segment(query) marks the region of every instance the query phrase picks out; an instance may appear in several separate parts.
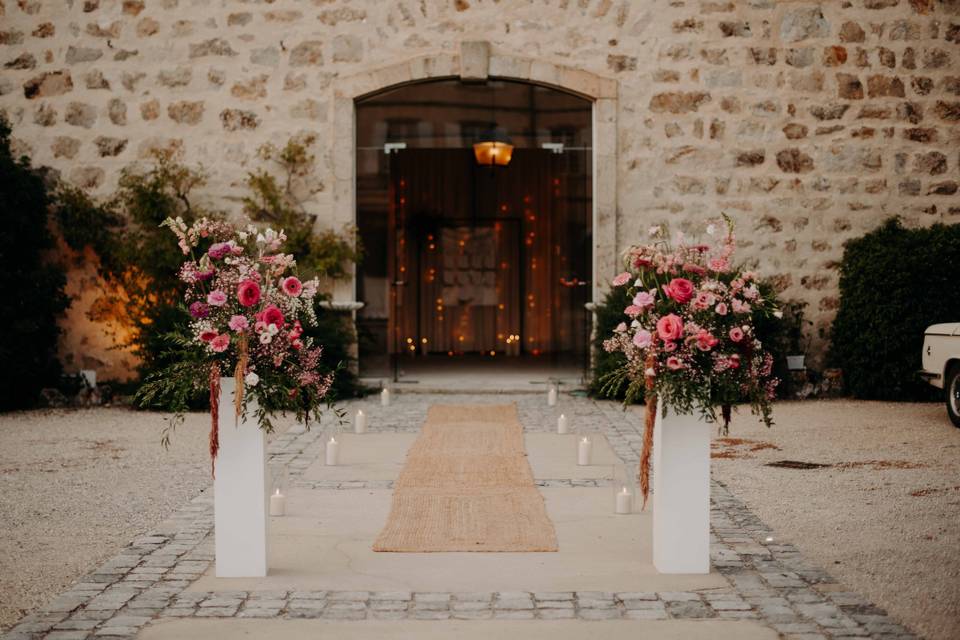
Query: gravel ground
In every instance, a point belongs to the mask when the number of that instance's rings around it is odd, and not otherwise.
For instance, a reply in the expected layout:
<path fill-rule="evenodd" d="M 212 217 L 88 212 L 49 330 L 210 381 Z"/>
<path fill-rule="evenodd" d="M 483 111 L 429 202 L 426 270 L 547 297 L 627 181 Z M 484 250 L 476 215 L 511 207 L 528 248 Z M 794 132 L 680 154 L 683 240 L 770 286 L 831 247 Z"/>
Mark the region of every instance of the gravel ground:
<path fill-rule="evenodd" d="M 853 590 L 860 593 L 930 640 L 960 638 L 960 430 L 951 425 L 942 404 L 899 404 L 838 400 L 832 401 L 779 403 L 774 410 L 775 426 L 769 430 L 744 416 L 733 420 L 729 441 L 714 442 L 713 473 L 786 541 L 795 543 L 805 556 Z M 766 463 L 787 460 L 832 465 L 809 470 L 772 468 Z"/>
<path fill-rule="evenodd" d="M 47 601 L 114 554 L 136 536 L 148 530 L 211 484 L 206 446 L 209 421 L 205 414 L 188 415 L 186 423 L 179 427 L 167 452 L 159 444 L 166 416 L 115 408 L 68 411 L 39 411 L 0 415 L 0 614 L 0 632 L 10 627 L 19 617 Z"/>

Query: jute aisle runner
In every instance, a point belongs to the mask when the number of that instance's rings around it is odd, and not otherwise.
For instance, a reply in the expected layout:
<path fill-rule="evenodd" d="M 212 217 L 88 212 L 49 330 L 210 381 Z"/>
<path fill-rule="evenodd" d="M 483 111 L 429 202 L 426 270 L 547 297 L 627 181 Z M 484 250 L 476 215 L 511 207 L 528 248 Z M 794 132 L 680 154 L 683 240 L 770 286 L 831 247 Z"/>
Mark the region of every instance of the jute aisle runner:
<path fill-rule="evenodd" d="M 525 452 L 522 429 L 514 404 L 506 405 L 432 405 L 422 431 L 408 453 L 406 463 L 395 485 L 392 506 L 386 525 L 373 546 L 374 551 L 397 552 L 527 552 L 558 551 L 554 527 L 547 515 L 543 499 L 536 487 Z"/>

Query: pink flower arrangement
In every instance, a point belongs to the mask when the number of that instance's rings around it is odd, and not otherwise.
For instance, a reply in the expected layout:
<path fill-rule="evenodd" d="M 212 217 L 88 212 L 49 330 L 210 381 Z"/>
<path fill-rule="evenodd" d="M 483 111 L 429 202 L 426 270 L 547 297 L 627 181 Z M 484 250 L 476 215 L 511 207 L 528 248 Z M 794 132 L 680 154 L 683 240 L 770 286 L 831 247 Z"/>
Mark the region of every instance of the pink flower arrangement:
<path fill-rule="evenodd" d="M 771 425 L 771 404 L 778 381 L 772 375 L 772 358 L 755 334 L 754 321 L 758 316 L 776 315 L 776 301 L 771 294 L 765 294 L 754 272 L 736 269 L 732 265 L 736 245 L 731 222 L 725 217 L 727 235 L 707 243 L 688 243 L 683 234 L 677 234 L 674 245 L 665 240 L 670 236 L 660 225 L 651 229 L 652 242 L 630 248 L 625 257 L 627 270 L 613 278 L 614 287 L 625 287 L 631 303 L 624 311 L 626 318 L 604 343 L 605 350 L 624 353 L 627 363 L 605 380 L 605 389 L 612 394 L 627 384 L 627 398 L 655 398 L 682 414 L 697 411 L 715 421 L 721 407 L 725 426 L 731 405 L 747 401 L 764 422 Z M 710 225 L 707 235 L 712 235 L 717 226 Z"/>
<path fill-rule="evenodd" d="M 186 286 L 185 301 L 191 315 L 190 336 L 202 359 L 209 363 L 207 372 L 213 398 L 218 392 L 220 375 L 232 375 L 237 381 L 237 415 L 244 411 L 248 398 L 255 397 L 260 408 L 257 414 L 262 428 L 270 429 L 269 415 L 275 411 L 291 411 L 306 422 L 310 416 L 319 418 L 321 405 L 327 405 L 332 375 L 321 369 L 321 349 L 305 332 L 304 326 L 316 324 L 315 301 L 319 286 L 316 278 L 304 282 L 297 274 L 294 256 L 280 252 L 286 236 L 270 229 L 260 230 L 251 225 L 241 229 L 223 222 L 202 218 L 189 227 L 182 219 L 168 219 L 164 224 L 174 232 L 186 259 L 178 274 Z M 217 446 L 217 408 L 212 406 L 214 417 L 211 438 L 211 453 L 215 458 Z"/>

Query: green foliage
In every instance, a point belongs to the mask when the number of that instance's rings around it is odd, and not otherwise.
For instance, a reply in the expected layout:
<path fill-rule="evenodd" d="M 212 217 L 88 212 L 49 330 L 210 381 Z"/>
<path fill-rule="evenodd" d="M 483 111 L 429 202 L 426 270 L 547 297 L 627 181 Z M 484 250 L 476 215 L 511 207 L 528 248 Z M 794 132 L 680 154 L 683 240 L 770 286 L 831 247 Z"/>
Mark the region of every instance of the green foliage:
<path fill-rule="evenodd" d="M 596 321 L 596 328 L 592 343 L 593 355 L 593 369 L 588 391 L 592 397 L 606 397 L 602 390 L 605 385 L 605 380 L 614 372 L 622 369 L 626 363 L 626 358 L 622 352 L 607 352 L 603 347 L 603 342 L 613 335 L 614 329 L 619 323 L 625 320 L 623 311 L 630 303 L 626 287 L 612 287 L 606 294 L 602 302 L 597 305 L 595 313 Z M 625 400 L 626 390 L 621 385 L 611 397 L 621 401 Z M 634 400 L 635 403 L 643 403 L 643 397 Z"/>
<path fill-rule="evenodd" d="M 0 288 L 4 299 L 0 307 L 0 324 L 3 328 L 3 336 L 0 342 L 0 362 L 2 366 L 0 377 L 0 411 L 29 407 L 37 403 L 41 388 L 58 384 L 61 371 L 57 356 L 59 329 L 57 319 L 70 304 L 64 290 L 66 280 L 62 266 L 49 255 L 55 246 L 48 225 L 48 209 L 51 199 L 43 179 L 31 166 L 27 158 L 13 158 L 10 142 L 10 126 L 0 117 L 0 209 L 3 213 L 4 230 L 0 237 Z"/>
<path fill-rule="evenodd" d="M 361 254 L 355 229 L 349 226 L 339 233 L 333 230 L 315 231 L 316 215 L 307 211 L 300 193 L 309 190 L 308 177 L 313 171 L 315 159 L 308 149 L 314 143 L 314 136 L 291 138 L 281 149 L 270 143 L 261 146 L 258 152 L 261 158 L 278 166 L 281 175 L 280 179 L 264 168 L 248 174 L 247 184 L 250 194 L 243 199 L 245 213 L 255 222 L 266 222 L 275 228 L 284 230 L 288 239 L 284 248 L 297 257 L 298 265 L 304 277 L 317 276 L 334 280 L 349 277 L 351 265 L 359 261 Z"/>
<path fill-rule="evenodd" d="M 188 224 L 202 216 L 216 217 L 214 213 L 198 208 L 192 200 L 195 190 L 206 184 L 204 171 L 184 166 L 175 155 L 167 153 L 156 153 L 150 166 L 143 170 L 128 168 L 122 172 L 117 193 L 108 201 L 99 205 L 79 190 L 64 188 L 59 195 L 58 217 L 67 243 L 77 251 L 90 246 L 98 257 L 98 272 L 104 282 L 102 292 L 91 313 L 92 318 L 119 329 L 113 337 L 117 347 L 130 349 L 141 361 L 140 374 L 146 376 L 182 358 L 183 354 L 169 349 L 168 335 L 177 333 L 190 318 L 180 304 L 184 286 L 177 276 L 183 257 L 174 236 L 159 226 L 167 217 L 181 216 Z"/>
<path fill-rule="evenodd" d="M 960 225 L 937 224 L 925 229 L 907 229 L 894 217 L 864 236 L 847 242 L 840 270 L 841 303 L 832 328 L 832 344 L 829 358 L 832 364 L 842 368 L 846 387 L 857 398 L 885 400 L 913 400 L 934 398 L 934 392 L 918 375 L 925 328 L 934 323 L 960 321 L 960 288 L 957 284 L 957 267 L 960 263 Z"/>

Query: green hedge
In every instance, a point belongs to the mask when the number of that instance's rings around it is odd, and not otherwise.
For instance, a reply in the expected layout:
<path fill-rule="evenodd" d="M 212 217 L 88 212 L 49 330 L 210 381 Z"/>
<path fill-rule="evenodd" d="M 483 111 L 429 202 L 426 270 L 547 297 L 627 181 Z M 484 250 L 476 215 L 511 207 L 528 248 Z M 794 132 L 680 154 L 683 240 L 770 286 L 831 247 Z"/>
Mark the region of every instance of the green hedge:
<path fill-rule="evenodd" d="M 856 398 L 886 400 L 922 400 L 936 397 L 934 390 L 917 375 L 921 365 L 921 352 L 925 328 L 934 323 L 960 321 L 960 225 L 937 224 L 923 229 L 907 229 L 894 217 L 864 236 L 847 242 L 840 270 L 840 305 L 832 329 L 831 364 L 842 368 L 846 389 Z"/>
<path fill-rule="evenodd" d="M 30 407 L 36 404 L 44 387 L 56 387 L 60 381 L 61 368 L 57 358 L 58 339 L 60 334 L 57 319 L 69 305 L 69 298 L 64 294 L 65 278 L 62 265 L 52 253 L 55 244 L 48 226 L 48 208 L 52 200 L 43 179 L 26 158 L 13 158 L 10 145 L 10 128 L 4 119 L 0 118 L 0 209 L 3 213 L 3 231 L 0 236 L 0 289 L 3 293 L 3 301 L 0 305 L 0 324 L 3 328 L 0 349 L 0 411 Z"/>

